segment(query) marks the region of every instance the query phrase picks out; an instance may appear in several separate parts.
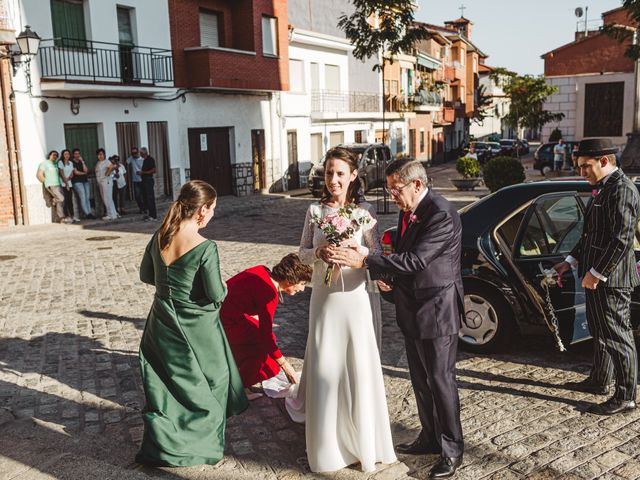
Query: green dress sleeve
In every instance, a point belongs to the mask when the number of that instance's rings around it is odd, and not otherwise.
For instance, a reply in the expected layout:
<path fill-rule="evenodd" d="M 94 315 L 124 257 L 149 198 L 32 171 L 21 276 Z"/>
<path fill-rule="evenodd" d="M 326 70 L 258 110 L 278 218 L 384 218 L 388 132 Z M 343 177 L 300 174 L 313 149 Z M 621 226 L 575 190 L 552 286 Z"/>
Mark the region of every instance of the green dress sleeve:
<path fill-rule="evenodd" d="M 156 238 L 155 234 L 146 247 L 140 267 L 140 280 L 145 283 L 152 285 L 155 285 L 155 275 L 154 268 L 153 259 L 151 251 Z"/>
<path fill-rule="evenodd" d="M 221 277 L 217 247 L 215 241 L 210 241 L 210 245 L 205 250 L 202 260 L 202 269 L 201 267 L 202 280 L 206 297 L 218 307 L 221 305 L 227 293 L 227 289 Z"/>

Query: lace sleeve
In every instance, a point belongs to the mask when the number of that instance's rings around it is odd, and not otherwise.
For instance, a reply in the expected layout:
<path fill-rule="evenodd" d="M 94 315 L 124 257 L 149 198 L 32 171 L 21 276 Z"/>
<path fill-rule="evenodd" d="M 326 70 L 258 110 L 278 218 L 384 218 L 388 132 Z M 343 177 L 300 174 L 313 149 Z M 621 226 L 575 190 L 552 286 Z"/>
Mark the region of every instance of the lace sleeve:
<path fill-rule="evenodd" d="M 313 205 L 310 205 L 307 211 L 299 249 L 299 256 L 303 263 L 311 265 L 316 261 L 315 250 L 313 243 L 314 227 L 311 223 Z"/>
<path fill-rule="evenodd" d="M 371 204 L 363 204 L 362 206 L 371 216 L 373 220 L 365 228 L 363 235 L 364 246 L 360 248 L 360 253 L 364 255 L 382 255 L 382 249 L 379 232 L 378 223 L 375 210 Z"/>

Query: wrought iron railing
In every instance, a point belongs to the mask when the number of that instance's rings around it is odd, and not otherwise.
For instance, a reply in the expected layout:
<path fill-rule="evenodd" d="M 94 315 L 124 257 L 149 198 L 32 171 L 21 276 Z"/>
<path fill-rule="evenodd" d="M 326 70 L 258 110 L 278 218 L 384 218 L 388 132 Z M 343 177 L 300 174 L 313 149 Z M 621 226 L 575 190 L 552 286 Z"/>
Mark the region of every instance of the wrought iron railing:
<path fill-rule="evenodd" d="M 143 84 L 152 85 L 167 84 L 173 82 L 173 67 L 171 50 L 93 41 L 81 39 L 63 38 L 42 40 L 38 53 L 42 79 L 57 79 L 128 84 Z"/>
<path fill-rule="evenodd" d="M 359 112 L 377 112 L 381 111 L 381 95 L 373 93 L 355 92 L 343 92 L 324 90 L 317 90 L 312 92 L 311 99 L 311 112 L 331 112 L 336 113 Z"/>
<path fill-rule="evenodd" d="M 413 99 L 414 105 L 419 106 L 442 106 L 443 104 L 442 96 L 437 92 L 421 89 L 415 93 Z"/>

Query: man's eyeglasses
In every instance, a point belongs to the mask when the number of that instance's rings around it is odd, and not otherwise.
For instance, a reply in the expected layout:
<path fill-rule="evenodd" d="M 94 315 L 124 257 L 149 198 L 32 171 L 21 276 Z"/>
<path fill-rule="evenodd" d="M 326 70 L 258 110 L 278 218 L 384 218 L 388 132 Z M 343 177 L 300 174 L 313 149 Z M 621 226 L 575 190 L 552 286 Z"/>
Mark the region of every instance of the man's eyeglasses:
<path fill-rule="evenodd" d="M 388 194 L 393 197 L 398 197 L 403 189 L 411 185 L 413 183 L 409 183 L 400 187 L 394 188 L 390 188 L 387 186 L 384 187 L 384 189 L 387 193 Z"/>

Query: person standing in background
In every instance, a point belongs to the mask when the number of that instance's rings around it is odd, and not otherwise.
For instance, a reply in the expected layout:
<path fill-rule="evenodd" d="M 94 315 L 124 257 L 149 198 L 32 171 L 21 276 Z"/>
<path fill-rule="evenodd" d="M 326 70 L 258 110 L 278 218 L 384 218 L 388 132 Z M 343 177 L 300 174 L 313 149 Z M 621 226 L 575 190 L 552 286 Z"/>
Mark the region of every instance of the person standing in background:
<path fill-rule="evenodd" d="M 43 184 L 45 196 L 45 200 L 50 200 L 52 206 L 55 206 L 57 219 L 58 223 L 71 223 L 65 218 L 64 211 L 64 196 L 62 190 L 57 166 L 58 152 L 52 149 L 47 156 L 47 159 L 40 163 L 37 172 L 37 179 Z"/>
<path fill-rule="evenodd" d="M 564 165 L 565 158 L 566 154 L 566 151 L 563 139 L 561 138 L 558 142 L 553 148 L 554 158 L 554 171 L 561 171 Z"/>
<path fill-rule="evenodd" d="M 78 213 L 73 210 L 73 191 L 72 180 L 74 167 L 71 161 L 71 153 L 67 148 L 61 151 L 61 159 L 57 163 L 61 185 L 62 192 L 64 197 L 63 208 L 65 218 L 74 222 L 79 222 Z"/>
<path fill-rule="evenodd" d="M 142 179 L 142 186 L 144 202 L 148 212 L 147 216 L 144 220 L 157 221 L 157 214 L 155 201 L 154 180 L 154 174 L 157 172 L 155 159 L 149 155 L 147 147 L 140 147 L 140 153 L 143 159 L 142 167 L 140 171 L 140 175 Z"/>
<path fill-rule="evenodd" d="M 115 220 L 118 216 L 113 202 L 112 193 L 112 179 L 111 175 L 113 168 L 113 164 L 105 158 L 105 151 L 103 148 L 99 148 L 96 152 L 98 160 L 95 167 L 95 173 L 100 193 L 105 209 L 105 216 L 102 217 L 103 220 Z"/>
<path fill-rule="evenodd" d="M 134 197 L 139 209 L 139 213 L 148 213 L 144 203 L 144 198 L 142 184 L 142 178 L 140 175 L 144 160 L 140 155 L 137 147 L 131 147 L 131 155 L 127 160 L 127 164 L 131 169 L 131 174 L 130 178 L 133 184 Z"/>
<path fill-rule="evenodd" d="M 113 165 L 113 170 L 112 174 L 113 178 L 113 198 L 115 209 L 119 215 L 125 215 L 124 207 L 126 187 L 127 182 L 125 177 L 126 173 L 126 167 L 120 162 L 120 158 L 118 155 L 114 155 L 110 158 Z"/>

